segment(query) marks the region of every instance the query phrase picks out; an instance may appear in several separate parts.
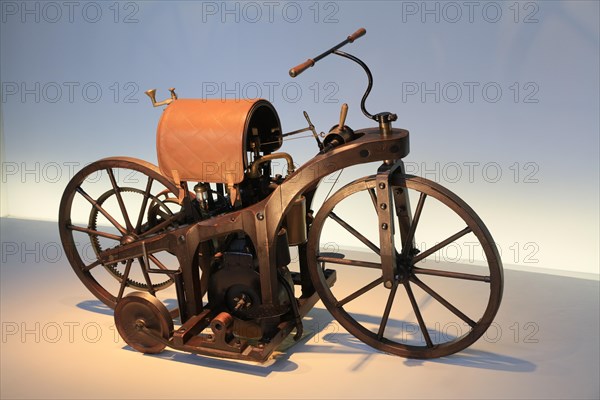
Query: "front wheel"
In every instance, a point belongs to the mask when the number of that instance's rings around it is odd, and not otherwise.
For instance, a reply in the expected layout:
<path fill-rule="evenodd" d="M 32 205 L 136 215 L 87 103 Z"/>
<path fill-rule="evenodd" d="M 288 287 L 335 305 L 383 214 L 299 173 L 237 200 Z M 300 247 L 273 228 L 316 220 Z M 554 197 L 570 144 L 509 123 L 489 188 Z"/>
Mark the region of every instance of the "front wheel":
<path fill-rule="evenodd" d="M 491 235 L 481 220 L 469 206 L 456 195 L 434 182 L 416 176 L 407 176 L 405 182 L 391 189 L 397 194 L 407 190 L 411 204 L 416 205 L 408 235 L 414 235 L 403 241 L 398 232 L 395 236 L 396 258 L 394 282 L 383 283 L 379 244 L 376 210 L 378 206 L 376 179 L 372 176 L 354 181 L 338 191 L 325 202 L 317 214 L 310 230 L 308 248 L 309 269 L 313 283 L 327 309 L 348 332 L 375 349 L 409 358 L 432 358 L 445 356 L 463 350 L 482 336 L 491 324 L 500 306 L 503 288 L 503 272 L 500 257 Z M 330 288 L 325 281 L 324 268 L 334 266 L 337 272 L 337 284 Z M 403 251 L 402 241 L 411 247 Z M 478 257 L 486 260 L 478 263 Z"/>

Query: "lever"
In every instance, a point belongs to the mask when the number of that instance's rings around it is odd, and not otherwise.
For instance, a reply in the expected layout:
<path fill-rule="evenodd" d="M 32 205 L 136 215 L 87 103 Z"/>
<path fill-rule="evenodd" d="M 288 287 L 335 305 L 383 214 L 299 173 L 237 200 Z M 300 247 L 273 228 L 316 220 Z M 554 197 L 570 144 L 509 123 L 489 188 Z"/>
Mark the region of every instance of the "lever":
<path fill-rule="evenodd" d="M 170 93 L 172 97 L 159 102 L 156 101 L 156 89 L 150 89 L 146 91 L 145 90 L 145 94 L 151 99 L 152 104 L 154 107 L 158 107 L 164 105 L 168 105 L 173 101 L 178 99 L 178 97 L 176 93 L 175 92 L 175 88 L 169 88 Z"/>
<path fill-rule="evenodd" d="M 345 121 L 347 116 L 348 111 L 348 107 L 347 103 L 343 103 L 342 108 L 341 106 L 340 119 L 339 126 L 340 130 L 343 130 L 345 125 Z"/>
<path fill-rule="evenodd" d="M 323 145 L 318 135 L 314 126 L 311 121 L 307 112 L 305 111 L 303 111 L 303 113 L 309 125 L 309 127 L 308 127 L 311 131 L 314 137 L 317 142 L 318 146 L 320 150 L 323 150 Z"/>
<path fill-rule="evenodd" d="M 307 112 L 303 111 L 304 116 L 307 121 L 309 125 L 308 127 L 299 129 L 291 132 L 286 133 L 281 136 L 282 138 L 301 133 L 311 130 L 312 134 L 317 142 L 319 149 L 321 150 L 323 149 L 323 145 L 316 131 L 314 126 L 311 121 Z"/>
<path fill-rule="evenodd" d="M 344 102 L 341 107 L 340 115 L 339 124 L 333 127 L 326 136 L 323 141 L 323 152 L 326 152 L 337 146 L 344 144 L 352 140 L 354 140 L 355 136 L 354 131 L 349 127 L 344 124 L 346 120 L 348 112 L 348 105 Z"/>

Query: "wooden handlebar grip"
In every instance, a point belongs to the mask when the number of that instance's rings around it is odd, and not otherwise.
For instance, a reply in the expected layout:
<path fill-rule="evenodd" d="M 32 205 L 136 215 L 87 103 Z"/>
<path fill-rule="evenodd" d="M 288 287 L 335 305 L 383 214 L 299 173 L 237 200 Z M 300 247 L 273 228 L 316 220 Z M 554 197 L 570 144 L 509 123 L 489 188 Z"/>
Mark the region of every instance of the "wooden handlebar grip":
<path fill-rule="evenodd" d="M 366 30 L 365 28 L 361 28 L 359 29 L 347 38 L 350 43 L 363 36 L 366 34 Z"/>
<path fill-rule="evenodd" d="M 293 78 L 299 75 L 308 68 L 313 66 L 315 64 L 314 60 L 310 59 L 308 59 L 308 60 L 294 67 L 289 70 L 289 75 Z"/>

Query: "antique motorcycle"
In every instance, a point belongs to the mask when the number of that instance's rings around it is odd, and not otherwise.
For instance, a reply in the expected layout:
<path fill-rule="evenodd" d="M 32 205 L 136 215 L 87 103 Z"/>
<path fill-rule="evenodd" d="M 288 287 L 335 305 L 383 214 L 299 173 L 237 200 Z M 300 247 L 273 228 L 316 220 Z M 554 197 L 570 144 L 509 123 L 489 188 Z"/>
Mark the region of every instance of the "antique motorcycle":
<path fill-rule="evenodd" d="M 489 230 L 466 202 L 435 182 L 406 174 L 402 160 L 409 152 L 409 132 L 391 126 L 398 116 L 389 112 L 370 114 L 364 106 L 373 84 L 370 70 L 359 58 L 338 49 L 367 33 L 360 29 L 334 47 L 288 71 L 293 78 L 331 53 L 358 63 L 368 75 L 368 85 L 360 104 L 363 115 L 377 123 L 375 127 L 353 130 L 345 124 L 348 107 L 344 103 L 339 122 L 326 134 L 318 134 L 305 111 L 308 127 L 284 134 L 275 108 L 266 100 L 233 101 L 179 98 L 172 88 L 170 98 L 157 103 L 155 90 L 146 91 L 154 106 L 165 106 L 157 130 L 158 167 L 141 160 L 125 157 L 105 158 L 87 165 L 69 181 L 60 204 L 59 225 L 61 240 L 71 265 L 86 287 L 107 306 L 114 309 L 115 324 L 125 343 L 142 353 L 158 353 L 166 347 L 203 355 L 264 362 L 293 330 L 295 341 L 303 336 L 303 320 L 319 299 L 345 330 L 379 351 L 412 358 L 442 357 L 467 348 L 485 333 L 499 309 L 503 288 L 503 271 L 500 257 Z M 375 175 L 356 179 L 325 199 L 316 213 L 312 210 L 316 191 L 323 179 L 357 164 L 379 163 Z M 291 155 L 278 151 L 286 137 L 310 130 L 318 145 L 318 154 L 296 170 Z M 486 261 L 479 265 L 440 261 L 437 255 L 467 239 L 480 248 Z M 417 233 L 442 233 L 444 238 L 426 245 L 416 240 Z M 276 166 L 287 164 L 285 174 L 275 174 Z M 455 230 L 445 229 L 450 219 L 458 224 Z"/>

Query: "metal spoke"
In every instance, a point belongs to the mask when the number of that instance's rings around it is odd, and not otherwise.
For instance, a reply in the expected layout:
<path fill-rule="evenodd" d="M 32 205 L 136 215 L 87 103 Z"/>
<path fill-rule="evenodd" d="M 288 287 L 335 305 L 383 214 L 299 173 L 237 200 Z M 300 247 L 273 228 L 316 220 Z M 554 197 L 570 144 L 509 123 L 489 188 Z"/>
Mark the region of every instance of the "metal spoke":
<path fill-rule="evenodd" d="M 164 265 L 160 260 L 153 255 L 151 254 L 148 255 L 149 260 L 150 260 L 158 266 L 160 270 L 161 269 L 167 271 L 169 271 L 169 268 Z"/>
<path fill-rule="evenodd" d="M 148 287 L 148 290 L 150 294 L 155 295 L 155 291 L 147 270 L 147 266 L 142 257 L 138 257 L 138 261 L 141 267 L 142 273 L 144 277 L 146 283 Z"/>
<path fill-rule="evenodd" d="M 368 191 L 371 199 L 376 211 L 377 211 L 378 208 L 376 194 L 374 189 L 373 188 L 369 188 Z"/>
<path fill-rule="evenodd" d="M 111 223 L 121 234 L 125 235 L 129 232 L 124 228 L 105 210 L 81 188 L 81 186 L 76 187 L 76 191 L 80 194 L 101 213 L 108 219 Z"/>
<path fill-rule="evenodd" d="M 423 208 L 424 202 L 427 196 L 424 192 L 421 192 L 419 199 L 412 222 L 406 237 L 404 241 L 402 250 L 402 254 L 405 258 L 408 254 L 409 250 L 412 246 L 411 245 L 413 241 L 415 233 L 420 217 Z"/>
<path fill-rule="evenodd" d="M 372 282 L 346 297 L 340 301 L 337 302 L 336 305 L 338 308 L 343 306 L 349 302 L 364 294 L 375 287 L 379 285 L 383 282 L 383 278 L 379 277 Z"/>
<path fill-rule="evenodd" d="M 376 263 L 357 260 L 350 260 L 342 258 L 328 257 L 320 256 L 316 258 L 318 261 L 336 264 L 363 267 L 377 269 L 381 269 L 381 263 Z"/>
<path fill-rule="evenodd" d="M 383 337 L 383 336 L 389 317 L 398 286 L 397 282 L 395 282 L 392 287 L 390 291 L 382 319 L 379 328 L 377 336 L 380 341 Z"/>
<path fill-rule="evenodd" d="M 173 215 L 171 214 L 173 213 L 168 213 L 163 210 L 159 209 L 158 208 L 157 215 L 163 218 L 163 220 L 168 218 Z"/>
<path fill-rule="evenodd" d="M 426 326 L 411 288 L 409 281 L 405 281 L 404 286 L 409 298 L 413 309 L 416 316 L 422 333 L 426 341 L 427 347 L 431 348 L 433 347 L 433 343 L 430 336 Z"/>
<path fill-rule="evenodd" d="M 100 260 L 97 260 L 92 263 L 88 265 L 84 266 L 83 270 L 84 272 L 88 272 L 92 269 L 101 264 Z"/>
<path fill-rule="evenodd" d="M 411 276 L 410 280 L 435 299 L 458 317 L 472 327 L 476 326 L 476 322 L 472 320 L 453 305 L 436 292 L 423 282 L 415 276 Z"/>
<path fill-rule="evenodd" d="M 485 282 L 487 283 L 491 282 L 490 276 L 487 276 L 471 274 L 458 272 L 428 269 L 413 267 L 413 273 L 451 278 L 468 280 Z"/>
<path fill-rule="evenodd" d="M 116 235 L 104 232 L 94 230 L 87 228 L 77 226 L 73 225 L 68 225 L 67 228 L 73 230 L 90 234 L 90 235 L 99 236 L 118 241 L 122 240 L 121 239 L 121 237 Z"/>
<path fill-rule="evenodd" d="M 330 212 L 328 216 L 331 218 L 343 227 L 350 233 L 358 239 L 378 255 L 380 255 L 380 249 L 374 244 L 348 224 L 339 217 L 333 212 Z"/>
<path fill-rule="evenodd" d="M 149 231 L 144 232 L 139 235 L 141 237 L 147 236 L 155 233 L 159 231 L 173 223 L 179 217 L 177 214 L 172 216 L 168 219 L 158 224 L 151 229 L 147 230 Z"/>
<path fill-rule="evenodd" d="M 153 182 L 153 178 L 152 177 L 148 177 L 148 181 L 144 192 L 144 196 L 136 224 L 135 228 L 135 232 L 138 233 L 140 232 L 141 226 L 143 219 L 150 194 L 151 187 Z"/>
<path fill-rule="evenodd" d="M 120 189 L 117 185 L 115 177 L 111 167 L 106 169 L 107 172 L 116 197 L 127 228 L 131 232 L 133 232 L 133 226 L 132 226 L 121 194 Z"/>
<path fill-rule="evenodd" d="M 132 262 L 133 264 L 133 259 L 132 259 L 127 260 L 127 261 L 125 269 L 120 286 L 120 288 L 117 297 L 117 301 L 121 299 L 123 295 L 126 285 L 127 287 L 127 281 L 130 273 Z"/>
<path fill-rule="evenodd" d="M 413 258 L 413 264 L 418 262 L 424 259 L 434 253 L 463 236 L 471 232 L 472 232 L 471 228 L 467 227 L 462 230 L 451 236 L 439 243 L 429 249 L 418 254 Z"/>
<path fill-rule="evenodd" d="M 325 199 L 326 201 L 331 193 L 331 192 L 337 183 L 337 182 L 344 170 L 344 168 L 342 168 L 339 173 L 336 177 L 326 196 L 325 195 Z"/>

